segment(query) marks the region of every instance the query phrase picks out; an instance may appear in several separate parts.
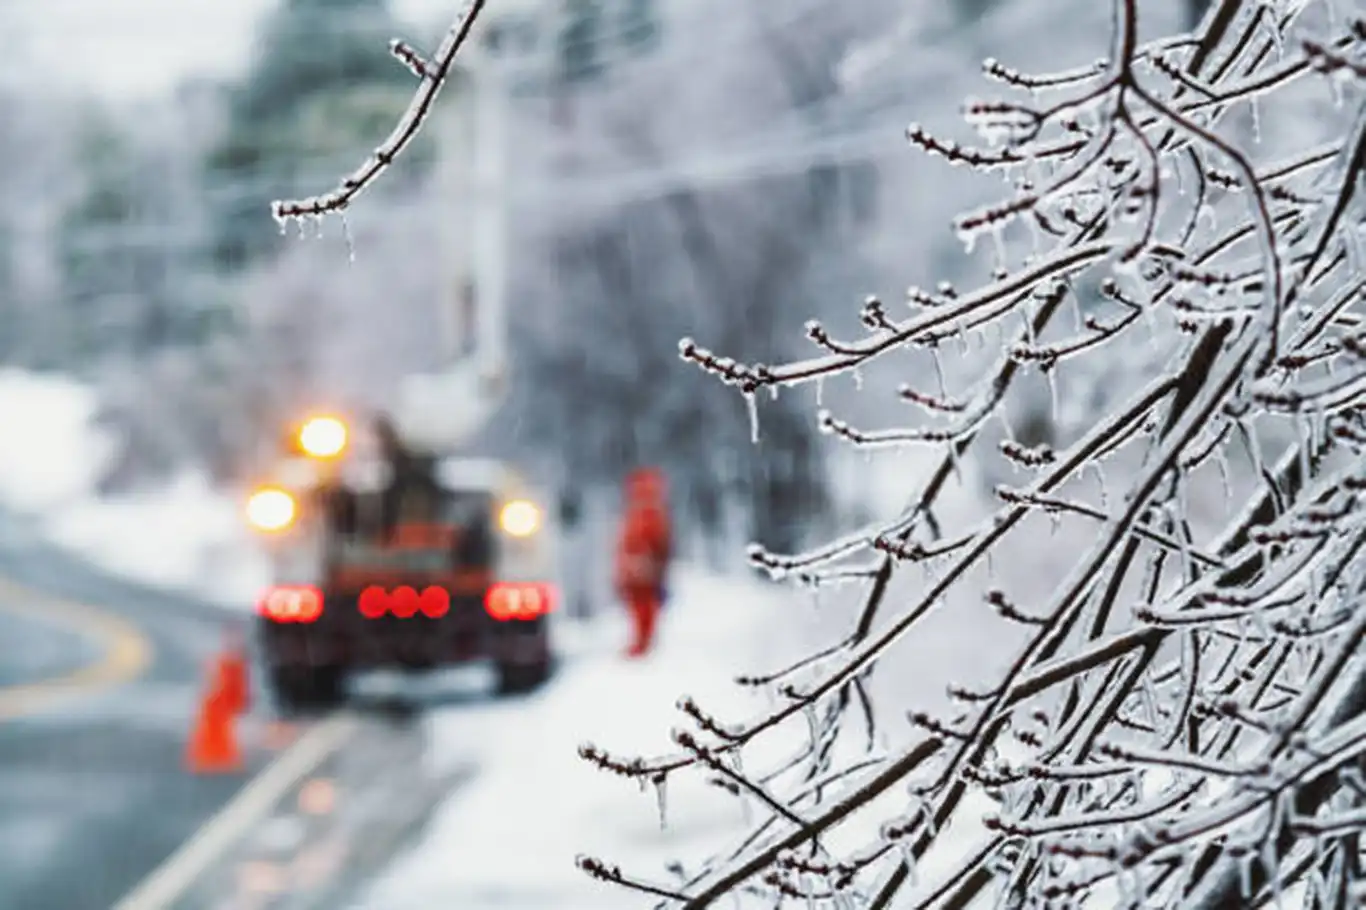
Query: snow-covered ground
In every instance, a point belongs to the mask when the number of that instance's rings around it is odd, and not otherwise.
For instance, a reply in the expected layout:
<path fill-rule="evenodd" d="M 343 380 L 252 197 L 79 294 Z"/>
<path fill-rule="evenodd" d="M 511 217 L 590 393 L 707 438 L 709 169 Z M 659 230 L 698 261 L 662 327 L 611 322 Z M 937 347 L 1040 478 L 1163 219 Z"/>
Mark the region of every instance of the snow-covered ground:
<path fill-rule="evenodd" d="M 740 721 L 767 706 L 730 683 L 736 673 L 762 671 L 800 644 L 809 610 L 792 598 L 749 579 L 721 579 L 681 567 L 662 625 L 658 652 L 643 661 L 629 661 L 617 656 L 628 631 L 620 617 L 609 613 L 593 634 L 569 644 L 570 658 L 552 685 L 530 699 L 436 710 L 430 718 L 433 763 L 475 758 L 480 768 L 477 778 L 438 807 L 425 833 L 350 909 L 355 910 L 427 910 L 432 907 L 593 910 L 651 905 L 651 898 L 592 880 L 575 865 L 576 854 L 588 854 L 665 886 L 678 884 L 663 868 L 669 860 L 680 859 L 687 870 L 746 830 L 744 813 L 735 800 L 696 776 L 671 778 L 662 794 L 595 768 L 579 757 L 578 746 L 586 741 L 621 757 L 671 755 L 670 727 L 687 725 L 675 705 L 685 693 L 727 721 Z"/>
<path fill-rule="evenodd" d="M 36 524 L 38 532 L 112 573 L 228 606 L 249 609 L 266 578 L 265 567 L 242 519 L 239 498 L 233 491 L 214 490 L 201 472 L 187 471 L 164 484 L 132 494 L 104 497 L 96 489 L 101 476 L 117 450 L 118 440 L 96 423 L 97 397 L 92 388 L 63 377 L 0 369 L 0 509 Z"/>

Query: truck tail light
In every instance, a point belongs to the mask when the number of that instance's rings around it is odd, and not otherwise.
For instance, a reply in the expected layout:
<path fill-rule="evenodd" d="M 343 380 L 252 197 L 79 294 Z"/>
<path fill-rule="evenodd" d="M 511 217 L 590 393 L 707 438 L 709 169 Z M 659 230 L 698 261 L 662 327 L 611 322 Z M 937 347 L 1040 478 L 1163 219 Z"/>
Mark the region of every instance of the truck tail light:
<path fill-rule="evenodd" d="M 542 583 L 496 583 L 488 590 L 485 601 L 486 610 L 491 617 L 499 621 L 528 620 L 550 613 L 554 607 L 553 587 Z"/>
<path fill-rule="evenodd" d="M 261 615 L 276 622 L 312 623 L 322 615 L 324 606 L 322 592 L 317 587 L 305 585 L 283 585 L 269 588 L 263 595 L 258 605 L 258 610 Z"/>
<path fill-rule="evenodd" d="M 444 587 L 430 586 L 419 593 L 412 586 L 402 586 L 390 591 L 378 586 L 369 586 L 360 592 L 357 605 L 359 611 L 366 619 L 379 619 L 389 612 L 399 618 L 411 618 L 419 612 L 428 618 L 437 619 L 447 614 L 450 609 L 450 593 Z"/>

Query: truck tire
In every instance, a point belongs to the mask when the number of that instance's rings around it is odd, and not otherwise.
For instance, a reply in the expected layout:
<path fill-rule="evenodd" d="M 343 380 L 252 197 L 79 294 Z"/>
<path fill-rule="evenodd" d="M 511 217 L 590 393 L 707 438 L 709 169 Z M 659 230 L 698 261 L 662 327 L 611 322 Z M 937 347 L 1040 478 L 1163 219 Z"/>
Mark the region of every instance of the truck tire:
<path fill-rule="evenodd" d="M 339 667 L 270 667 L 269 672 L 270 685 L 277 709 L 283 716 L 295 716 L 336 707 L 344 699 L 344 674 Z"/>
<path fill-rule="evenodd" d="M 312 669 L 314 704 L 321 709 L 332 709 L 341 705 L 345 699 L 345 672 L 343 668 L 335 666 L 317 667 Z"/>
<path fill-rule="evenodd" d="M 541 663 L 528 665 L 518 664 L 498 664 L 497 669 L 497 690 L 500 695 L 513 695 L 531 692 L 543 685 L 550 675 L 549 661 Z"/>
<path fill-rule="evenodd" d="M 268 668 L 268 678 L 272 699 L 279 714 L 286 717 L 294 716 L 306 712 L 310 704 L 309 680 L 300 668 L 272 666 Z"/>

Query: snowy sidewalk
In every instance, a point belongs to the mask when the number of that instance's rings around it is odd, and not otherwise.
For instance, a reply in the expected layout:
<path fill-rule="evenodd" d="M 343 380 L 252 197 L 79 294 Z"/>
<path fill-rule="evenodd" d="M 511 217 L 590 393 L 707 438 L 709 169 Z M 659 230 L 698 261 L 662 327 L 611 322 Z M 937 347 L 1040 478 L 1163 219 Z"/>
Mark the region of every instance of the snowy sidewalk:
<path fill-rule="evenodd" d="M 802 612 L 800 600 L 746 580 L 726 580 L 681 570 L 674 599 L 665 612 L 657 654 L 633 663 L 618 656 L 627 631 L 618 613 L 607 615 L 599 638 L 570 646 L 577 652 L 547 689 L 530 698 L 437 710 L 430 720 L 435 753 L 428 758 L 438 765 L 474 757 L 480 766 L 477 779 L 439 806 L 420 842 L 403 854 L 350 910 L 429 910 L 433 907 L 590 910 L 648 906 L 652 898 L 595 882 L 575 866 L 575 855 L 586 853 L 663 884 L 671 882 L 663 864 L 678 858 L 689 868 L 745 831 L 743 816 L 735 800 L 695 776 L 671 778 L 663 797 L 667 825 L 661 829 L 659 794 L 593 767 L 577 755 L 586 740 L 624 758 L 675 752 L 668 734 L 683 718 L 674 705 L 686 693 L 726 720 L 740 720 L 765 706 L 730 683 L 736 674 L 772 668 L 775 651 L 798 634 L 789 612 Z"/>

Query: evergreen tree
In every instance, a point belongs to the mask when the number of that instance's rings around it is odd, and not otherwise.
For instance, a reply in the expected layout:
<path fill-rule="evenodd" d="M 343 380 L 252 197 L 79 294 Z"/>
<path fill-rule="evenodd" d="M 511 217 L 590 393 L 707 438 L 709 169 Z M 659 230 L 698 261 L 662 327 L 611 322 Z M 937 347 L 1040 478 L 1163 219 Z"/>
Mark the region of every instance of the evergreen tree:
<path fill-rule="evenodd" d="M 214 265 L 225 272 L 241 269 L 274 249 L 280 237 L 265 215 L 270 199 L 312 193 L 314 180 L 332 181 L 337 171 L 352 168 L 356 149 L 375 146 L 385 137 L 412 95 L 413 76 L 384 50 L 400 29 L 385 0 L 282 0 L 260 30 L 258 57 L 243 81 L 228 90 L 227 128 L 206 162 L 205 175 L 212 219 Z M 431 142 L 421 136 L 397 170 L 411 174 L 431 164 Z"/>
<path fill-rule="evenodd" d="M 622 0 L 622 9 L 620 14 L 621 42 L 634 53 L 641 54 L 655 50 L 661 42 L 661 24 L 656 0 Z"/>
<path fill-rule="evenodd" d="M 603 75 L 605 67 L 602 57 L 605 35 L 604 9 L 601 0 L 566 0 L 564 11 L 565 25 L 559 37 L 559 60 L 562 81 L 571 84 L 585 82 L 597 79 Z"/>
<path fill-rule="evenodd" d="M 62 213 L 57 229 L 56 252 L 60 278 L 60 318 L 66 350 L 58 358 L 83 365 L 110 354 L 139 355 L 175 340 L 178 332 L 175 286 L 177 249 L 164 243 L 142 241 L 168 220 L 172 206 L 155 161 L 102 112 L 93 112 L 78 132 L 75 159 L 82 187 Z"/>

